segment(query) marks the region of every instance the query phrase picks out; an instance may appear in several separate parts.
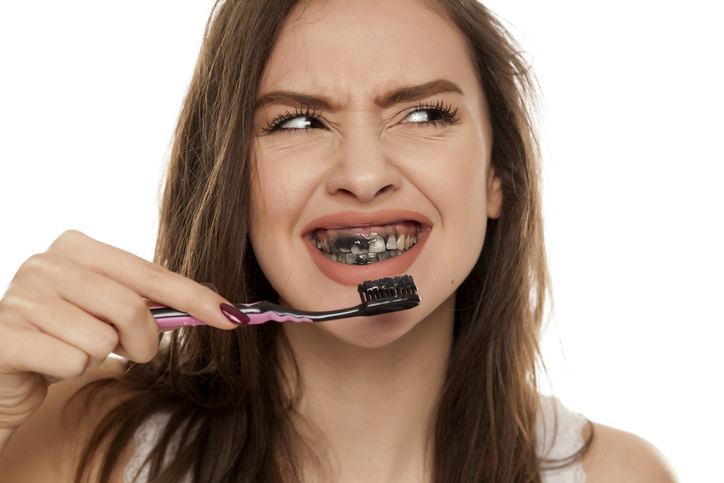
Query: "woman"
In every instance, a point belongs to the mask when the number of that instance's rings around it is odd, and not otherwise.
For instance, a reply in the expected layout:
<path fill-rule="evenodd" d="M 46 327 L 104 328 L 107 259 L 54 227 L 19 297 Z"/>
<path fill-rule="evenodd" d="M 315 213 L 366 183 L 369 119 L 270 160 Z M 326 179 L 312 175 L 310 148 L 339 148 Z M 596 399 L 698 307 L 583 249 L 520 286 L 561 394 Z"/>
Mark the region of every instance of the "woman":
<path fill-rule="evenodd" d="M 655 452 L 636 437 L 597 425 L 586 425 L 535 391 L 538 332 L 548 286 L 541 225 L 536 144 L 527 104 L 533 94 L 531 77 L 503 29 L 476 2 L 274 2 L 225 2 L 216 8 L 178 127 L 164 198 L 155 265 L 71 231 L 21 268 L 0 304 L 2 441 L 7 444 L 0 466 L 14 481 L 75 480 L 130 481 L 141 471 L 140 480 L 249 481 L 579 481 L 674 481 Z M 357 282 L 402 273 L 415 277 L 423 302 L 418 308 L 386 315 L 315 324 L 268 324 L 252 327 L 227 302 L 269 300 L 304 310 L 329 310 L 355 305 Z M 325 242 L 373 230 L 417 240 L 396 257 L 363 265 L 350 265 L 329 259 Z M 157 324 L 146 307 L 151 299 L 187 312 L 211 326 L 177 330 L 158 354 Z M 112 351 L 140 364 L 128 367 L 106 358 Z M 45 398 L 49 382 L 78 379 L 53 386 Z M 196 282 L 213 282 L 218 294 Z"/>

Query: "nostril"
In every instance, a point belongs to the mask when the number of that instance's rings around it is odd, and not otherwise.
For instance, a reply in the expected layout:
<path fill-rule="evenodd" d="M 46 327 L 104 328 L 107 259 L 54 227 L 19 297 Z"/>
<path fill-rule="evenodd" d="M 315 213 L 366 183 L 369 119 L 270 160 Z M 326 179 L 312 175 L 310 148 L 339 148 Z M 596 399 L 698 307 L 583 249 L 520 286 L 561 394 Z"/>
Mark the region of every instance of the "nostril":
<path fill-rule="evenodd" d="M 355 198 L 356 199 L 361 197 L 353 191 L 345 188 L 341 188 L 337 190 L 337 194 L 339 194 L 345 197 Z M 373 198 L 389 193 L 395 190 L 394 186 L 390 184 L 385 186 L 377 191 L 374 195 Z"/>
<path fill-rule="evenodd" d="M 395 190 L 394 186 L 390 184 L 390 185 L 385 186 L 378 191 L 377 193 L 378 195 L 388 193 Z"/>
<path fill-rule="evenodd" d="M 338 191 L 336 192 L 344 197 L 356 198 L 355 194 L 351 191 L 347 189 L 343 189 L 341 188 L 337 190 Z"/>
<path fill-rule="evenodd" d="M 381 196 L 393 192 L 401 185 L 401 174 L 391 163 L 375 157 L 360 159 L 350 156 L 341 161 L 334 168 L 330 170 L 326 182 L 326 187 L 328 192 L 346 199 L 352 199 L 364 203 L 369 203 Z"/>

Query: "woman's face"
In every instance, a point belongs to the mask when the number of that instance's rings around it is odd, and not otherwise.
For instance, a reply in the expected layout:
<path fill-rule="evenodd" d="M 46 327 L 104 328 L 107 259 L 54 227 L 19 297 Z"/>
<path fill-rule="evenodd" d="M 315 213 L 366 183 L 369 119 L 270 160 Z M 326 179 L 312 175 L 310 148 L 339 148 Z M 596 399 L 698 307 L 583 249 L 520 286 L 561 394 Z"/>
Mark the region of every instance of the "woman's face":
<path fill-rule="evenodd" d="M 437 309 L 452 310 L 455 291 L 475 264 L 483 244 L 487 218 L 498 216 L 502 200 L 498 181 L 489 170 L 491 138 L 484 97 L 463 36 L 452 24 L 413 0 L 318 2 L 292 13 L 273 50 L 263 78 L 255 118 L 255 154 L 257 178 L 253 179 L 251 239 L 255 257 L 283 303 L 303 310 L 332 310 L 359 304 L 356 283 L 406 273 L 415 277 L 423 303 L 415 309 L 371 318 L 358 318 L 313 325 L 316 329 L 357 345 L 377 348 L 400 337 Z"/>

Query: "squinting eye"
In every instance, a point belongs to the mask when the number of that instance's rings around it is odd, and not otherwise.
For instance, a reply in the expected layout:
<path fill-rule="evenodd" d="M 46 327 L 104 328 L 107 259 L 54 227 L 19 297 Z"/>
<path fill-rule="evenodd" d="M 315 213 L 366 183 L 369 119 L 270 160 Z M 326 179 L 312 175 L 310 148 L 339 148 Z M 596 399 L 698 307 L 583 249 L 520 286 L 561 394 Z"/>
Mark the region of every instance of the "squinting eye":
<path fill-rule="evenodd" d="M 263 131 L 268 134 L 276 132 L 288 132 L 305 131 L 313 129 L 325 129 L 323 122 L 319 119 L 320 115 L 309 109 L 296 109 L 294 113 L 288 111 L 284 114 L 278 116 L 264 128 Z"/>
<path fill-rule="evenodd" d="M 315 118 L 308 116 L 296 116 L 286 121 L 279 125 L 279 129 L 315 129 L 323 127 L 322 123 Z"/>
<path fill-rule="evenodd" d="M 441 121 L 446 119 L 441 113 L 435 110 L 431 109 L 423 109 L 410 113 L 401 123 L 423 123 L 436 122 Z"/>

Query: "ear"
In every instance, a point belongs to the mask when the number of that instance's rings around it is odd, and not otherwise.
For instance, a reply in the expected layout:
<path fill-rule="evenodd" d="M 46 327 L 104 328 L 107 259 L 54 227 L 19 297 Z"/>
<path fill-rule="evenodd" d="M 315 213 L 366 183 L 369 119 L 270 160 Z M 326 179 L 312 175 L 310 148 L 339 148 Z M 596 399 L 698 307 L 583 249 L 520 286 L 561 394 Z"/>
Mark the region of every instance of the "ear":
<path fill-rule="evenodd" d="M 488 218 L 495 219 L 499 218 L 502 210 L 503 200 L 503 196 L 502 183 L 499 177 L 495 173 L 493 166 L 489 168 L 487 188 L 487 214 Z"/>

